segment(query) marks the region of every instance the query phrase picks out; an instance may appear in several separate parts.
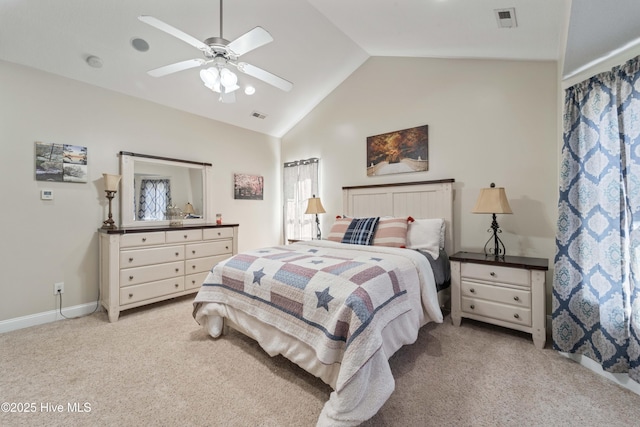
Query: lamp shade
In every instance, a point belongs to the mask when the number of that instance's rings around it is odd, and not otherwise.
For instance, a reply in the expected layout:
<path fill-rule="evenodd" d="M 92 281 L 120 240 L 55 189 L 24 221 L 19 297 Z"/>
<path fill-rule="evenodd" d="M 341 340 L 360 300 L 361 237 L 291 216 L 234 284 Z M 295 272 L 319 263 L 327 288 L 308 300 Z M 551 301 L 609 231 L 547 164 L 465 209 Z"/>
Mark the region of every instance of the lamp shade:
<path fill-rule="evenodd" d="M 195 214 L 195 211 L 193 205 L 190 203 L 186 203 L 185 208 L 184 206 L 183 213 L 186 214 Z"/>
<path fill-rule="evenodd" d="M 491 188 L 485 188 L 481 189 L 480 193 L 475 206 L 472 211 L 472 213 L 485 214 L 511 214 L 513 213 L 510 207 L 506 194 L 505 189 L 501 187 L 496 187 L 493 183 Z"/>
<path fill-rule="evenodd" d="M 104 173 L 103 175 L 105 183 L 105 190 L 108 191 L 113 191 L 113 192 L 117 191 L 118 186 L 121 179 L 121 175 L 113 175 Z"/>
<path fill-rule="evenodd" d="M 314 214 L 327 213 L 322 205 L 320 198 L 316 198 L 315 196 L 309 199 L 308 198 L 308 203 L 307 208 L 305 212 L 305 214 Z"/>

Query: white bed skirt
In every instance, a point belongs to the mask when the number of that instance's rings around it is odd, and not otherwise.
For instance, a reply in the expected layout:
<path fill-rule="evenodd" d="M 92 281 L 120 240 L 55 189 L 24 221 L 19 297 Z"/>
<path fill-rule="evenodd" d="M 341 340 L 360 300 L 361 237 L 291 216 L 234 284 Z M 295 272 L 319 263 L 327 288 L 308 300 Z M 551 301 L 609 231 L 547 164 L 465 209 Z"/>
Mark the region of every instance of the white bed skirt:
<path fill-rule="evenodd" d="M 328 365 L 319 361 L 311 347 L 271 326 L 258 321 L 250 315 L 230 309 L 224 305 L 216 303 L 206 303 L 201 306 L 196 314 L 195 318 L 213 338 L 221 337 L 226 327 L 230 327 L 256 340 L 265 351 L 272 357 L 280 354 L 306 371 L 319 378 L 334 389 L 322 410 L 316 426 L 355 426 L 374 416 L 390 396 L 395 387 L 395 382 L 387 360 L 401 347 L 416 342 L 419 327 L 432 321 L 426 314 L 413 311 L 407 312 L 396 318 L 383 329 L 383 345 L 339 392 L 335 391 L 340 365 L 339 363 Z"/>

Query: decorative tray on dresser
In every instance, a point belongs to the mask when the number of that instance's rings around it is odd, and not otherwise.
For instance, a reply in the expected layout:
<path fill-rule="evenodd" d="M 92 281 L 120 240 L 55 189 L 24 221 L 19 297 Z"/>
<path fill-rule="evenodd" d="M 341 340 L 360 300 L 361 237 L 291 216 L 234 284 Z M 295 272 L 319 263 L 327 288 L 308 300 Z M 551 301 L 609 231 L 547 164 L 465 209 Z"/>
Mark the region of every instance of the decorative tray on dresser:
<path fill-rule="evenodd" d="M 451 265 L 451 291 L 452 295 L 451 314 L 453 325 L 460 326 L 463 317 L 493 324 L 532 334 L 534 345 L 539 348 L 544 348 L 546 339 L 545 278 L 549 260 L 542 258 L 534 258 L 514 256 L 494 257 L 479 253 L 459 252 L 450 257 Z"/>
<path fill-rule="evenodd" d="M 171 227 L 165 226 L 110 229 L 99 229 L 100 249 L 100 302 L 107 311 L 110 323 L 117 321 L 121 311 L 172 298 L 197 292 L 209 272 L 215 264 L 237 253 L 238 224 L 210 225 Z"/>

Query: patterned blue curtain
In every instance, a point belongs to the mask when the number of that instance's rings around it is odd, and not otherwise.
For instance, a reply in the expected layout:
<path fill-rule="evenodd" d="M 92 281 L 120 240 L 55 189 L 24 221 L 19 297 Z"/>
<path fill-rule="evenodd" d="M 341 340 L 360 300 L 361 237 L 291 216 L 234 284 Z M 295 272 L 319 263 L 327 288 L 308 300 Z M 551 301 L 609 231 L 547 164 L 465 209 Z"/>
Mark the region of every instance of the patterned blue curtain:
<path fill-rule="evenodd" d="M 640 61 L 638 57 L 626 63 L 567 89 L 565 100 L 564 132 L 560 184 L 559 211 L 553 291 L 552 324 L 554 349 L 564 352 L 582 354 L 600 363 L 604 370 L 614 373 L 628 373 L 631 379 L 640 383 L 640 265 Z"/>
<path fill-rule="evenodd" d="M 171 199 L 170 179 L 142 179 L 139 195 L 139 202 L 138 206 L 137 219 L 142 220 L 161 220 L 165 219 L 165 215 L 168 207 L 172 204 Z"/>

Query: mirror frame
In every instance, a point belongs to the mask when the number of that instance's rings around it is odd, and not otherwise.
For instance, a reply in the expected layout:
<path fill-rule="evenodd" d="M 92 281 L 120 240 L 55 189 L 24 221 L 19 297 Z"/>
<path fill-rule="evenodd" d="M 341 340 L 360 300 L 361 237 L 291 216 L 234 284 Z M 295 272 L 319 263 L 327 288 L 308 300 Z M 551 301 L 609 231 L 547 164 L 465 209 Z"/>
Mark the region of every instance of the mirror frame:
<path fill-rule="evenodd" d="M 213 199 L 211 195 L 212 187 L 211 183 L 212 171 L 212 164 L 209 163 L 177 159 L 122 151 L 119 153 L 120 159 L 120 174 L 122 175 L 120 197 L 120 221 L 121 227 L 132 227 L 169 226 L 170 220 L 139 221 L 135 217 L 134 195 L 135 163 L 141 162 L 152 164 L 182 167 L 190 169 L 198 169 L 202 171 L 202 183 L 203 211 L 200 219 L 183 219 L 183 226 L 195 226 L 208 223 L 213 223 L 213 211 L 211 204 Z"/>

